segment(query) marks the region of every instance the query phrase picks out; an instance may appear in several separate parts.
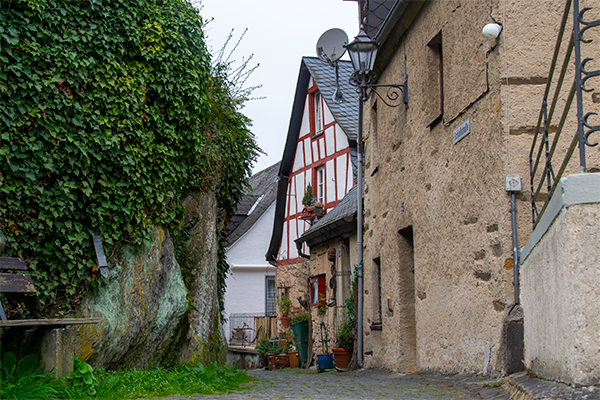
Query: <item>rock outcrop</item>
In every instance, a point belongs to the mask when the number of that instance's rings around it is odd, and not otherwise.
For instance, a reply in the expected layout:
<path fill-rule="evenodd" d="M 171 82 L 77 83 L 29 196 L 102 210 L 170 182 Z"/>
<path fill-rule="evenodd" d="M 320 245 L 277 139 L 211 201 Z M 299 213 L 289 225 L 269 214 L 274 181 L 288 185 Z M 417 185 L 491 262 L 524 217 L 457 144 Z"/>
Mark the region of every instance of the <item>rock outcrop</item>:
<path fill-rule="evenodd" d="M 218 306 L 216 278 L 217 257 L 216 203 L 213 193 L 194 193 L 183 202 L 186 209 L 184 235 L 177 238 L 174 249 L 173 239 L 166 228 L 157 225 L 153 241 L 149 246 L 137 250 L 126 246 L 122 249 L 119 263 L 110 269 L 109 281 L 96 296 L 89 297 L 84 301 L 80 313 L 86 316 L 100 316 L 104 320 L 101 324 L 78 327 L 75 333 L 75 354 L 94 366 L 113 369 L 140 368 L 171 365 L 182 362 L 197 361 L 207 362 L 224 361 L 226 352 Z"/>

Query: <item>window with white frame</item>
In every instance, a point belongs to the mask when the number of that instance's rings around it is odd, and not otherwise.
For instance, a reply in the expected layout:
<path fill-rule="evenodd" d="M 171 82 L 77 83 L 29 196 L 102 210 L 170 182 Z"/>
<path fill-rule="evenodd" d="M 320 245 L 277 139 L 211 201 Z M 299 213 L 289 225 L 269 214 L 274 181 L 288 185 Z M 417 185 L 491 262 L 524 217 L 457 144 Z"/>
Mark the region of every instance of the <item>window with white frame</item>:
<path fill-rule="evenodd" d="M 276 295 L 275 280 L 275 276 L 267 275 L 265 281 L 265 312 L 267 316 L 276 314 Z"/>
<path fill-rule="evenodd" d="M 323 131 L 322 114 L 321 100 L 321 96 L 319 92 L 315 92 L 313 96 L 314 101 L 315 121 L 315 134 L 319 134 Z"/>
<path fill-rule="evenodd" d="M 325 180 L 324 168 L 323 166 L 316 168 L 316 202 L 324 203 Z"/>

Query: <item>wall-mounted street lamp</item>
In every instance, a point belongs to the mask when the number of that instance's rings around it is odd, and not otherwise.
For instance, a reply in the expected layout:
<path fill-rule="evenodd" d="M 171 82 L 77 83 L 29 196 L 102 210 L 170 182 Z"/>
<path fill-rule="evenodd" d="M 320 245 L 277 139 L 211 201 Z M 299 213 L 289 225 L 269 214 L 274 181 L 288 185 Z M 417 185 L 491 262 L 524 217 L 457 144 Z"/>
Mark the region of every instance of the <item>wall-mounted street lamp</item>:
<path fill-rule="evenodd" d="M 408 84 L 407 75 L 405 75 L 405 80 L 402 85 L 394 84 L 371 84 L 370 81 L 376 76 L 373 71 L 378 48 L 377 43 L 368 37 L 362 28 L 359 33 L 355 38 L 354 41 L 345 46 L 350 56 L 354 71 L 350 83 L 358 88 L 361 97 L 361 101 L 366 101 L 373 92 L 387 105 L 391 107 L 396 107 L 401 104 L 396 101 L 400 98 L 398 91 L 402 92 L 402 101 L 408 110 Z M 386 94 L 387 100 L 375 90 L 380 87 L 388 89 Z"/>
<path fill-rule="evenodd" d="M 371 94 L 375 93 L 385 104 L 391 107 L 396 107 L 400 105 L 398 91 L 402 92 L 402 101 L 408 110 L 408 83 L 406 73 L 404 83 L 400 85 L 394 84 L 370 84 L 371 80 L 375 77 L 373 70 L 378 48 L 377 43 L 367 36 L 361 26 L 359 34 L 355 37 L 354 41 L 345 46 L 350 56 L 355 71 L 349 82 L 358 89 L 359 94 L 358 127 L 358 143 L 357 190 L 358 194 L 357 205 L 357 258 L 358 262 L 357 281 L 358 300 L 357 305 L 357 362 L 359 367 L 363 367 L 363 300 L 364 286 L 363 275 L 363 182 L 363 128 L 364 102 L 368 100 Z M 376 91 L 379 87 L 387 88 L 386 99 Z"/>
<path fill-rule="evenodd" d="M 378 48 L 377 44 L 367 36 L 362 27 L 352 43 L 347 44 L 347 35 L 341 30 L 336 28 L 326 31 L 318 40 L 316 50 L 319 58 L 337 68 L 337 60 L 342 57 L 345 51 L 349 53 L 354 71 L 349 83 L 356 87 L 359 94 L 358 125 L 358 135 L 357 142 L 358 146 L 357 179 L 357 250 L 358 268 L 357 273 L 358 277 L 357 288 L 358 293 L 357 316 L 357 360 L 359 367 L 363 366 L 363 254 L 363 138 L 363 114 L 364 104 L 374 92 L 387 106 L 396 107 L 403 103 L 408 110 L 408 82 L 406 73 L 403 85 L 394 84 L 370 84 L 371 80 L 376 76 L 373 71 Z M 377 88 L 387 88 L 386 98 L 377 92 Z M 401 102 L 399 92 L 402 92 Z M 345 50 L 340 52 L 340 48 Z"/>

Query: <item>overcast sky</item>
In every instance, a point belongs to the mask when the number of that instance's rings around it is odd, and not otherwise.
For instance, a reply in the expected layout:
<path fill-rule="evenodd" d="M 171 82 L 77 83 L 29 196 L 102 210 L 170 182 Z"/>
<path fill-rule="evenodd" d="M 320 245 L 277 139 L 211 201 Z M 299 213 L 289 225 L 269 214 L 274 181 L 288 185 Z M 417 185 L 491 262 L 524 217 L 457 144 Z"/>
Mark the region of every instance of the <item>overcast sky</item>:
<path fill-rule="evenodd" d="M 358 4 L 354 1 L 332 0 L 201 0 L 201 16 L 206 20 L 214 19 L 208 23 L 206 31 L 207 43 L 215 54 L 225 42 L 232 28 L 234 36 L 230 48 L 237 42 L 237 38 L 248 28 L 247 32 L 232 58 L 239 61 L 253 54 L 251 65 L 260 64 L 245 86 L 263 85 L 252 94 L 266 99 L 249 101 L 241 111 L 253 121 L 252 131 L 256 136 L 258 144 L 267 155 L 261 155 L 252 171 L 257 172 L 281 160 L 288 128 L 299 69 L 302 56 L 316 56 L 316 43 L 322 33 L 331 28 L 340 28 L 347 32 L 350 42 L 358 32 Z"/>

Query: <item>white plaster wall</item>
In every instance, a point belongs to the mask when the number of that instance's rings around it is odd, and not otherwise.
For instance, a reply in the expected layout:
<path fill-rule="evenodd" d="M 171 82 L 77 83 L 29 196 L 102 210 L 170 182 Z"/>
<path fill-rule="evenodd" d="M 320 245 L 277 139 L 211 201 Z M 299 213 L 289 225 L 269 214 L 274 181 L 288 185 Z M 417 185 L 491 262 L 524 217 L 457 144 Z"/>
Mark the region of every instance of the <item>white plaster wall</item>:
<path fill-rule="evenodd" d="M 325 132 L 326 144 L 326 152 L 327 150 L 326 156 L 328 156 L 332 155 L 335 151 L 334 129 L 333 125 L 331 127 L 327 128 Z"/>
<path fill-rule="evenodd" d="M 600 238 L 600 203 L 564 206 L 546 232 L 526 258 L 521 268 L 521 300 L 524 312 L 525 363 L 527 368 L 544 378 L 585 385 L 600 383 L 600 249 L 598 245 Z"/>
<path fill-rule="evenodd" d="M 329 124 L 335 121 L 335 120 L 326 102 L 323 101 L 322 104 L 323 104 L 324 122 L 325 125 Z"/>
<path fill-rule="evenodd" d="M 248 232 L 227 249 L 227 261 L 232 268 L 226 280 L 226 290 L 224 298 L 225 317 L 235 313 L 250 313 L 265 314 L 265 275 L 275 275 L 275 268 L 265 261 L 265 256 L 269 245 L 273 224 L 275 207 L 274 201 Z M 224 325 L 226 339 L 230 337 L 230 330 L 228 324 Z"/>

